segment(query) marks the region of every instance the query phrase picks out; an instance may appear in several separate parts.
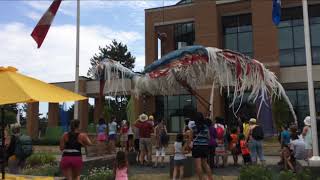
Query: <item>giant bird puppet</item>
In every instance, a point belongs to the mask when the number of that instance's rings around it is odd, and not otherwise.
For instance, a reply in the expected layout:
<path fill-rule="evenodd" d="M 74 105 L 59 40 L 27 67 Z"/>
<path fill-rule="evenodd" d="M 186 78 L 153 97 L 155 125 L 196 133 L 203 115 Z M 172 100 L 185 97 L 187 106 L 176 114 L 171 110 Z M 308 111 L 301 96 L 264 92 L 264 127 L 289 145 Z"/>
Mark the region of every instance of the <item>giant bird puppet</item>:
<path fill-rule="evenodd" d="M 237 52 L 210 47 L 196 46 L 188 46 L 169 53 L 153 63 L 146 67 L 142 73 L 136 73 L 129 69 L 123 66 L 118 62 L 110 59 L 106 59 L 98 63 L 94 68 L 95 78 L 104 81 L 104 93 L 111 93 L 109 90 L 113 80 L 120 80 L 124 83 L 124 79 L 131 79 L 134 85 L 133 93 L 137 96 L 145 94 L 154 95 L 171 95 L 178 94 L 182 87 L 198 98 L 200 102 L 208 104 L 208 108 L 212 113 L 213 107 L 213 99 L 214 89 L 218 88 L 220 92 L 224 89 L 228 97 L 234 97 L 230 106 L 235 106 L 236 98 L 242 100 L 245 92 L 250 92 L 249 99 L 259 102 L 258 115 L 262 106 L 266 102 L 269 97 L 273 98 L 284 98 L 296 122 L 297 119 L 292 106 L 289 100 L 282 85 L 277 81 L 277 77 L 260 62 Z M 212 85 L 210 102 L 196 93 L 195 89 L 208 84 Z M 132 89 L 125 89 L 125 85 L 121 85 L 116 91 L 127 92 Z M 240 108 L 233 108 L 235 115 Z"/>

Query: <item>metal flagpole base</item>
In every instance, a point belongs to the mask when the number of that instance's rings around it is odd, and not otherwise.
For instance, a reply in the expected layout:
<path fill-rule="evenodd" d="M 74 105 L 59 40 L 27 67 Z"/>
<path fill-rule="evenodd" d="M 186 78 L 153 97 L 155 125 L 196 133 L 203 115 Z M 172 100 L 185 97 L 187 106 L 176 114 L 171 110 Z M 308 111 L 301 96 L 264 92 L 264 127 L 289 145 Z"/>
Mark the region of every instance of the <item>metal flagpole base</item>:
<path fill-rule="evenodd" d="M 320 167 L 320 156 L 314 156 L 310 158 L 309 161 L 309 166 L 314 167 Z"/>

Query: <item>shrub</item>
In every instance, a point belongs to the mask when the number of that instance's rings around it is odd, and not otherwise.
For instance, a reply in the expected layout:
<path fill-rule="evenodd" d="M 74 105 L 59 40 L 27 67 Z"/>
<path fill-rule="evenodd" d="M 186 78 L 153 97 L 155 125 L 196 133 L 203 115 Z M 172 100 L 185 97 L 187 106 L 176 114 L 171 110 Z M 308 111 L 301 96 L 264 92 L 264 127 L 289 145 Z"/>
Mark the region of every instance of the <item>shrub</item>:
<path fill-rule="evenodd" d="M 297 173 L 293 173 L 292 171 L 282 171 L 278 173 L 266 167 L 255 165 L 257 166 L 249 166 L 241 168 L 240 173 L 239 180 L 312 180 L 312 174 L 310 170 L 306 169 L 302 171 Z"/>
<path fill-rule="evenodd" d="M 297 180 L 296 175 L 296 174 L 291 171 L 281 171 L 279 175 L 278 179 L 285 180 Z"/>
<path fill-rule="evenodd" d="M 313 178 L 312 173 L 310 169 L 304 169 L 304 170 L 296 174 L 297 180 L 312 180 Z"/>
<path fill-rule="evenodd" d="M 39 176 L 50 176 L 55 177 L 53 176 L 58 176 L 60 175 L 59 171 L 59 167 L 57 165 L 52 165 L 48 164 L 44 165 L 35 167 L 27 166 L 23 169 L 22 174 L 26 175 Z"/>
<path fill-rule="evenodd" d="M 263 166 L 255 165 L 257 166 L 252 165 L 254 166 L 246 166 L 242 168 L 241 167 L 240 173 L 239 180 L 273 180 L 272 174 L 271 170 Z"/>
<path fill-rule="evenodd" d="M 298 173 L 294 173 L 291 171 L 281 171 L 278 178 L 280 180 L 312 180 L 312 174 L 310 170 L 308 169 L 306 169 Z"/>
<path fill-rule="evenodd" d="M 104 167 L 100 167 L 102 168 L 94 168 L 90 170 L 88 175 L 83 177 L 82 180 L 110 180 L 114 179 L 113 175 L 113 171 L 111 169 Z"/>
<path fill-rule="evenodd" d="M 46 165 L 55 165 L 56 163 L 56 158 L 53 154 L 43 153 L 36 153 L 38 154 L 33 154 L 29 157 L 26 160 L 26 166 L 30 167 L 34 167 Z"/>

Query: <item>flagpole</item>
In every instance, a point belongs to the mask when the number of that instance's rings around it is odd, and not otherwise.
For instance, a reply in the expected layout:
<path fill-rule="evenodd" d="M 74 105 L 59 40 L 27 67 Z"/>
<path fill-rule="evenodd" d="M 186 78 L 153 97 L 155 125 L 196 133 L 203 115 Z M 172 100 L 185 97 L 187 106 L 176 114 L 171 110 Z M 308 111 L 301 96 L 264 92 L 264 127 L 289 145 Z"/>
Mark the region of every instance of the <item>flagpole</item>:
<path fill-rule="evenodd" d="M 79 46 L 80 24 L 80 0 L 77 0 L 77 17 L 76 34 L 76 61 L 75 78 L 75 93 L 79 93 Z M 74 119 L 77 120 L 78 120 L 79 110 L 79 102 L 77 101 L 75 101 L 74 108 Z"/>
<path fill-rule="evenodd" d="M 307 74 L 308 82 L 308 86 L 309 104 L 311 121 L 312 135 L 312 137 L 313 157 L 309 159 L 309 162 L 311 166 L 316 166 L 320 165 L 320 159 L 318 149 L 317 125 L 316 121 L 315 110 L 315 105 L 314 90 L 312 72 L 311 48 L 310 41 L 309 19 L 308 14 L 308 5 L 307 0 L 302 0 L 303 8 L 304 29 L 305 42 L 306 58 Z"/>

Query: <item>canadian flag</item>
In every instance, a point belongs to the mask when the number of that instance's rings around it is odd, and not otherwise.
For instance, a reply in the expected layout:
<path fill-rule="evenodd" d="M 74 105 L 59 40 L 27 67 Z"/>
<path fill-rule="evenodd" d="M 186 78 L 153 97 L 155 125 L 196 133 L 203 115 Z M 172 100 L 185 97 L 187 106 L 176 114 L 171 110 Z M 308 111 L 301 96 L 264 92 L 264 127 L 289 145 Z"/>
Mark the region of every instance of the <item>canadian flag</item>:
<path fill-rule="evenodd" d="M 36 26 L 31 34 L 32 37 L 36 42 L 38 46 L 38 48 L 40 48 L 43 42 L 50 27 L 52 23 L 60 5 L 62 0 L 53 0 L 52 4 L 50 6 L 43 16 L 42 16 L 40 20 Z"/>

